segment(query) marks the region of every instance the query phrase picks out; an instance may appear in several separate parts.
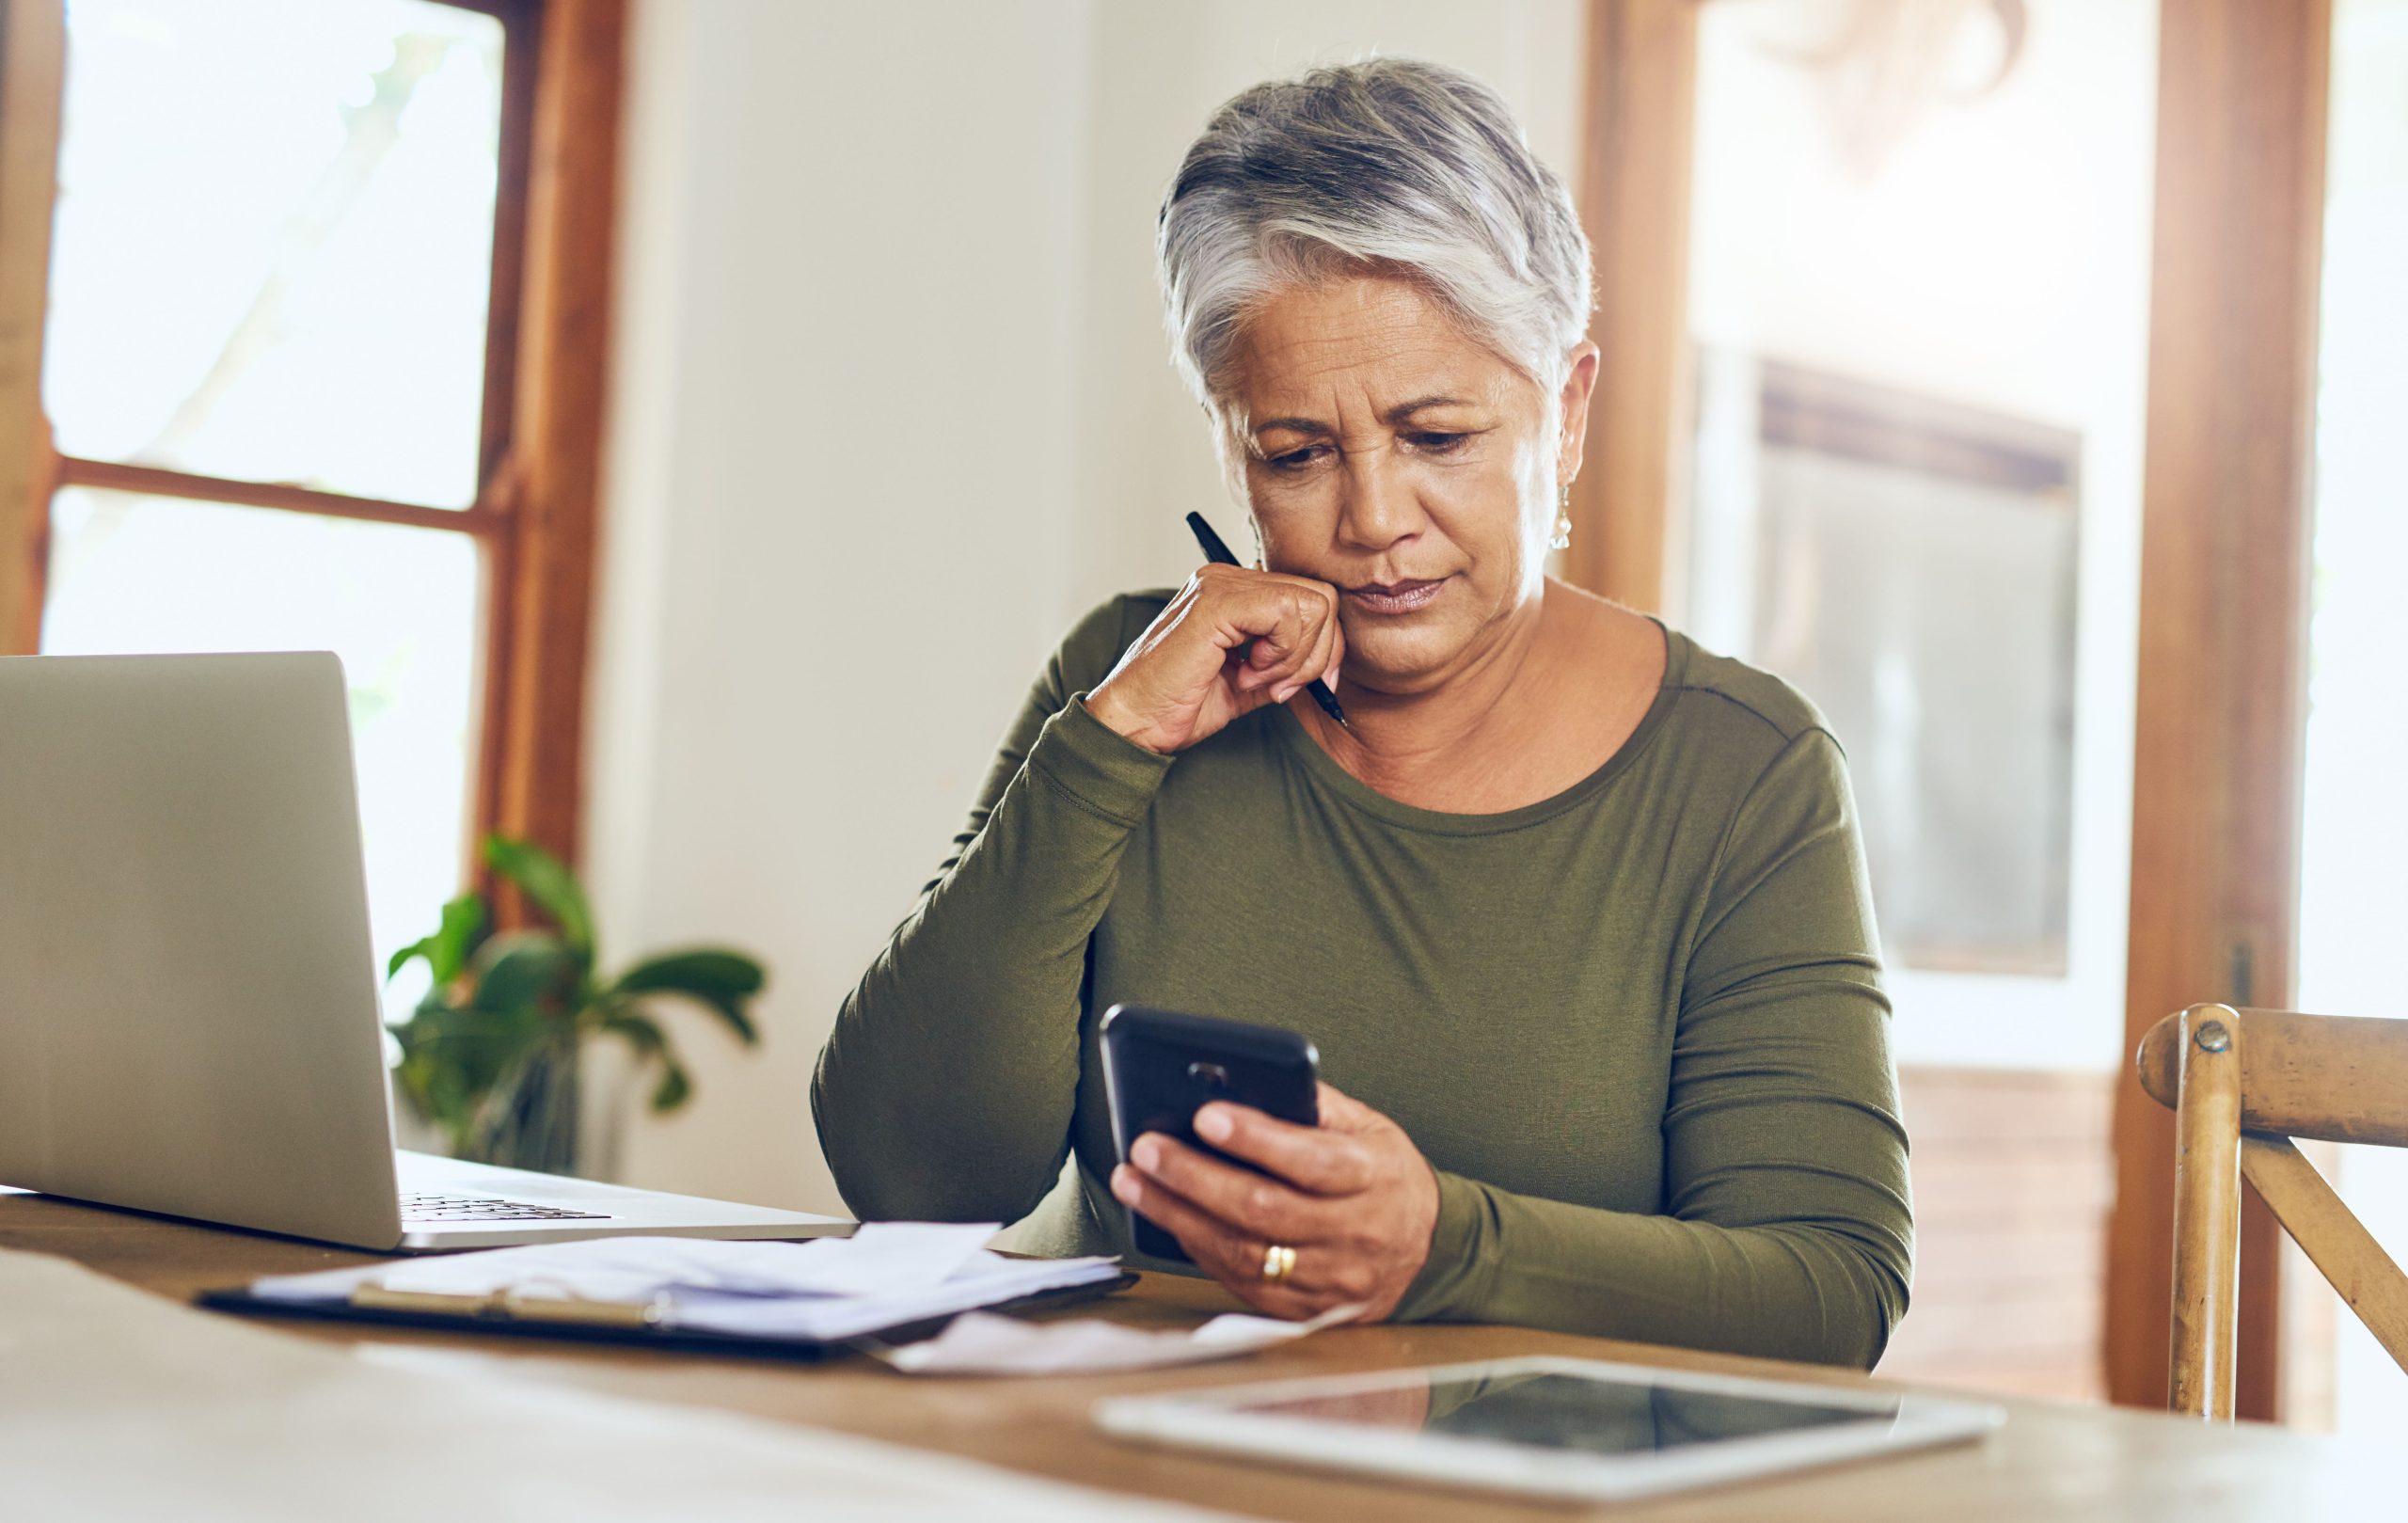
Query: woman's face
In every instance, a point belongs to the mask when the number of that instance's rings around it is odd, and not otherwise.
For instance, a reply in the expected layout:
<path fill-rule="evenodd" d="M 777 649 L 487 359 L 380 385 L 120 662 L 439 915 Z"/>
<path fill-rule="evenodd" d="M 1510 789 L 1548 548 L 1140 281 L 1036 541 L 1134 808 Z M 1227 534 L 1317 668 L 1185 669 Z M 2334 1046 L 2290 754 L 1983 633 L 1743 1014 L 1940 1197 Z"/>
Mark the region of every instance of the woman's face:
<path fill-rule="evenodd" d="M 1270 570 L 1324 580 L 1339 590 L 1347 679 L 1392 693 L 1429 691 L 1479 658 L 1537 606 L 1560 484 L 1576 472 L 1595 350 L 1583 343 L 1560 396 L 1548 396 L 1524 373 L 1469 337 L 1411 280 L 1365 277 L 1286 291 L 1259 304 L 1244 326 L 1220 408 L 1233 471 L 1243 483 Z"/>

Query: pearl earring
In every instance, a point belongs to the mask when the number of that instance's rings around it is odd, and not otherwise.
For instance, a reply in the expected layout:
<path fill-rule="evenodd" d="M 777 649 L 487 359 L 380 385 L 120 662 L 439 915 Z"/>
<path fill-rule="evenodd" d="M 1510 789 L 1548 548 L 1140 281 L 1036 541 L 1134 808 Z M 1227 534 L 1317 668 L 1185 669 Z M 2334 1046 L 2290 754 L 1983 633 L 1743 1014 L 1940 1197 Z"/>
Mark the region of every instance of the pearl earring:
<path fill-rule="evenodd" d="M 1550 550 L 1559 551 L 1568 549 L 1573 523 L 1568 512 L 1570 492 L 1570 486 L 1567 483 L 1562 489 L 1559 515 L 1555 522 L 1553 537 L 1547 542 Z"/>

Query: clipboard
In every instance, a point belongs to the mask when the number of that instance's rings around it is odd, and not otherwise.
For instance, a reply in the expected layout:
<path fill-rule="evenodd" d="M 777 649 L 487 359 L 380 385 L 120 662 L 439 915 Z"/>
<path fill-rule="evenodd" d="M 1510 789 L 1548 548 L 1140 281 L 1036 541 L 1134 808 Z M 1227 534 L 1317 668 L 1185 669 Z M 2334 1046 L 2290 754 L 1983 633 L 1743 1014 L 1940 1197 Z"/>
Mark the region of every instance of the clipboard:
<path fill-rule="evenodd" d="M 839 1340 L 744 1335 L 674 1326 L 663 1321 L 659 1304 L 577 1301 L 511 1295 L 475 1296 L 389 1291 L 363 1285 L 345 1302 L 300 1302 L 259 1297 L 245 1288 L 207 1291 L 194 1296 L 194 1305 L 242 1315 L 341 1322 L 638 1347 L 801 1363 L 818 1362 L 860 1352 L 866 1344 L 901 1344 L 934 1336 L 967 1310 L 1006 1313 L 1054 1309 L 1102 1298 L 1136 1284 L 1139 1276 L 1125 1269 L 1111 1278 L 901 1323 Z"/>

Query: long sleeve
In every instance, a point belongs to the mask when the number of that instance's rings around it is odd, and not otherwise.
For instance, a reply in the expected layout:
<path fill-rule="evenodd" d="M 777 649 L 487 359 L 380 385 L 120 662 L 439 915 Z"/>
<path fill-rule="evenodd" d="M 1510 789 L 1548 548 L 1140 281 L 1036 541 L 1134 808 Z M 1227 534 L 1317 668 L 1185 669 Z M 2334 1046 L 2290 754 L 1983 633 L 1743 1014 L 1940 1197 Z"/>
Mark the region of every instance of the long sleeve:
<path fill-rule="evenodd" d="M 1911 1268 L 1911 1214 L 1873 917 L 1852 805 L 1838 748 L 1825 732 L 1807 729 L 1791 739 L 1751 788 L 1724 835 L 1686 967 L 1664 1117 L 1664 1214 L 1621 1213 L 1519 1195 L 1444 1172 L 1431 1259 L 1399 1310 L 1403 1319 L 1513 1323 L 1639 1341 L 1870 1368 L 1906 1307 Z"/>
<path fill-rule="evenodd" d="M 1111 897 L 1122 852 L 1171 764 L 1096 721 L 1072 690 L 1101 675 L 1135 631 L 1123 627 L 1138 608 L 1118 598 L 1083 620 L 1048 665 L 1006 738 L 950 858 L 842 1007 L 814 1075 L 811 1103 L 822 1147 L 845 1202 L 863 1219 L 1013 1220 L 1029 1213 L 1056 1178 L 1069 1148 L 1079 1076 L 1080 997 L 1090 939 Z"/>

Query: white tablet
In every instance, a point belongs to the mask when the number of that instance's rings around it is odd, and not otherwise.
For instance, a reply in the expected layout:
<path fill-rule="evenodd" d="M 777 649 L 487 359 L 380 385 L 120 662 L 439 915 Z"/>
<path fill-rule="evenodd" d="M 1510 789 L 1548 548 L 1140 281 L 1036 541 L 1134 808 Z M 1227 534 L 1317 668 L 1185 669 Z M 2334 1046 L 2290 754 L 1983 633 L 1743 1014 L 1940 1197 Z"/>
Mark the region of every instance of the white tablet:
<path fill-rule="evenodd" d="M 1758 1477 L 1980 1437 L 2004 1420 L 2003 1409 L 1978 1403 L 1556 1357 L 1525 1357 L 1438 1368 L 1402 1370 L 1100 1402 L 1093 1420 L 1108 1433 L 1135 1439 L 1456 1485 L 1570 1499 L 1617 1500 Z"/>

